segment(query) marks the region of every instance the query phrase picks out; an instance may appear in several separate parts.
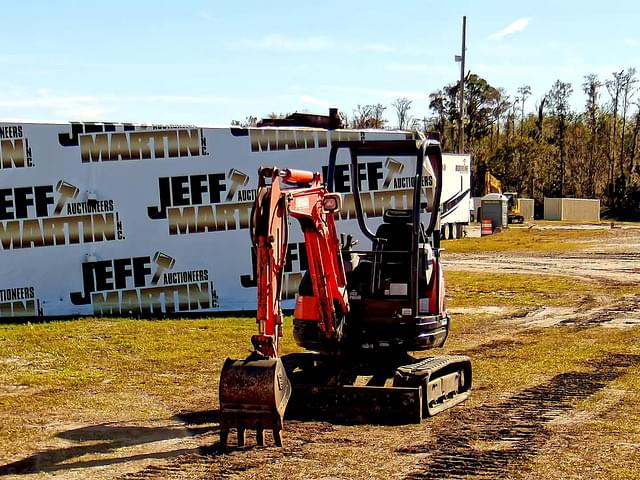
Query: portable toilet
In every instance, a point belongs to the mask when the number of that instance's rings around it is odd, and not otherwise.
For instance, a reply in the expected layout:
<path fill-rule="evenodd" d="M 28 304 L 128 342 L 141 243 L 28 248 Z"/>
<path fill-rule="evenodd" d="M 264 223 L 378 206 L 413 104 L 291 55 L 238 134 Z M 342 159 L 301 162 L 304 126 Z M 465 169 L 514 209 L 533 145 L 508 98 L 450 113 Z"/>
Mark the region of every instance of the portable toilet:
<path fill-rule="evenodd" d="M 508 198 L 500 193 L 490 193 L 481 198 L 481 211 L 483 220 L 491 219 L 493 228 L 506 228 L 508 225 Z"/>

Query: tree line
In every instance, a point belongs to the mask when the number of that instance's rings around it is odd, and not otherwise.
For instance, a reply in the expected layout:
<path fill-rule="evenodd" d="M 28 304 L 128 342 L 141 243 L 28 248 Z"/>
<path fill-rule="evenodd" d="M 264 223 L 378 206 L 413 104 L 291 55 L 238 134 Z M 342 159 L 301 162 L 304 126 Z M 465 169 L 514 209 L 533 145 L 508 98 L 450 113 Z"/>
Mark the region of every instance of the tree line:
<path fill-rule="evenodd" d="M 463 133 L 458 131 L 456 122 L 459 117 L 459 80 L 429 94 L 429 117 L 417 118 L 411 115 L 412 101 L 406 98 L 397 98 L 389 107 L 397 122 L 390 122 L 385 119 L 386 106 L 380 103 L 359 105 L 349 114 L 342 114 L 344 124 L 350 128 L 388 128 L 415 129 L 437 133 L 445 151 L 456 151 L 460 134 L 464 135 L 465 152 L 472 155 L 473 170 L 472 187 L 475 195 L 480 196 L 484 189 L 484 173 L 488 170 L 502 182 L 505 191 L 515 191 L 524 197 L 532 198 L 540 205 L 545 197 L 599 198 L 611 217 L 640 219 L 640 116 L 639 81 L 635 68 L 628 68 L 603 79 L 594 74 L 585 75 L 579 88 L 584 96 L 583 109 L 573 110 L 570 100 L 575 88 L 572 84 L 558 80 L 532 104 L 533 94 L 530 85 L 523 85 L 512 95 L 475 74 L 467 73 L 464 83 Z M 245 121 L 232 123 L 247 126 L 256 125 L 256 117 L 248 117 Z M 272 112 L 271 117 L 283 116 Z"/>
<path fill-rule="evenodd" d="M 516 191 L 541 203 L 544 197 L 565 197 L 598 198 L 614 217 L 640 218 L 640 102 L 637 97 L 639 82 L 634 68 L 628 68 L 603 79 L 594 74 L 585 75 L 580 88 L 584 96 L 584 107 L 575 111 L 569 102 L 575 88 L 569 83 L 558 80 L 533 105 L 533 111 L 527 113 L 526 106 L 533 94 L 529 85 L 522 85 L 512 98 L 503 88 L 496 88 L 475 74 L 468 74 L 465 81 L 464 138 L 469 153 L 473 155 L 475 167 L 475 190 L 478 195 L 483 189 L 484 171 L 488 170 L 501 180 L 506 190 Z M 427 127 L 438 132 L 446 150 L 452 150 L 457 143 L 459 133 L 454 125 L 460 111 L 457 100 L 460 86 L 458 81 L 430 94 L 429 108 L 433 114 Z"/>

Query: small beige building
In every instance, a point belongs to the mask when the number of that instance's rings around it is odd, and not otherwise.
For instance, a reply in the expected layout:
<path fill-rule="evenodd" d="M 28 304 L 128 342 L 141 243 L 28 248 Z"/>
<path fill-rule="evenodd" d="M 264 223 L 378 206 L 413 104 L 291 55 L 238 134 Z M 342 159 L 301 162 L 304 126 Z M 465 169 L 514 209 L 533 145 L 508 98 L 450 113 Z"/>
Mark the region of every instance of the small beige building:
<path fill-rule="evenodd" d="M 523 217 L 525 222 L 533 221 L 534 217 L 534 200 L 526 198 L 517 198 L 518 210 Z"/>
<path fill-rule="evenodd" d="M 544 220 L 555 220 L 585 222 L 596 222 L 600 221 L 600 200 L 596 199 L 560 198 L 544 198 Z"/>

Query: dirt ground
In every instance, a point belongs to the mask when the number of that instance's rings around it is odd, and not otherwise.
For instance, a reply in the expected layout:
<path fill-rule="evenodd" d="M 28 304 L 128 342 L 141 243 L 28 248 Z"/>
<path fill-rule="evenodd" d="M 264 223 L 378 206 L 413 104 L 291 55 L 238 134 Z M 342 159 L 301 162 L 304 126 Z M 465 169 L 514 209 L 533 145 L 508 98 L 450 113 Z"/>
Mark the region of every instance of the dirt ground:
<path fill-rule="evenodd" d="M 640 412 L 640 387 L 637 380 L 628 380 L 630 371 L 640 371 L 640 351 L 634 348 L 597 350 L 604 328 L 614 336 L 640 329 L 640 296 L 634 293 L 614 296 L 603 294 L 581 304 L 566 306 L 539 305 L 530 309 L 494 306 L 451 308 L 450 315 L 480 315 L 481 326 L 464 329 L 448 352 L 468 354 L 482 371 L 491 371 L 492 362 L 527 361 L 528 350 L 539 336 L 552 335 L 558 351 L 574 340 L 589 362 L 562 365 L 562 356 L 550 371 L 536 372 L 533 357 L 527 379 L 504 380 L 499 389 L 493 381 L 477 377 L 471 400 L 416 426 L 339 425 L 323 422 L 285 421 L 285 448 L 275 448 L 267 434 L 267 447 L 256 447 L 251 436 L 245 449 L 219 453 L 216 404 L 208 404 L 207 395 L 183 402 L 189 407 L 177 412 L 173 405 L 154 405 L 161 414 L 151 420 L 139 420 L 134 408 L 115 419 L 95 418 L 42 422 L 43 436 L 49 440 L 19 457 L 7 458 L 0 453 L 0 477 L 19 479 L 66 478 L 121 479 L 190 478 L 233 479 L 270 478 L 302 479 L 395 478 L 399 479 L 474 478 L 482 479 L 593 478 L 640 478 L 640 418 L 632 412 Z M 565 253 L 445 253 L 443 258 L 447 270 L 458 271 L 570 276 L 604 285 L 638 286 L 640 279 L 640 229 L 624 227 L 606 237 L 590 240 L 585 251 Z M 211 386 L 211 398 L 216 397 L 217 384 Z M 616 470 L 609 470 L 610 459 L 615 459 Z M 553 348 L 541 356 L 554 356 Z"/>
<path fill-rule="evenodd" d="M 636 286 L 640 284 L 640 228 L 619 226 L 612 236 L 585 241 L 587 246 L 580 252 L 536 254 L 521 254 L 513 252 L 467 253 L 444 253 L 444 260 L 446 271 L 457 271 L 487 273 L 516 273 L 534 275 L 550 275 L 569 276 L 599 283 Z M 582 306 L 568 307 L 552 307 L 543 305 L 527 313 L 523 320 L 524 325 L 542 327 L 563 324 L 583 325 L 596 322 L 604 327 L 623 327 L 633 326 L 640 323 L 640 300 L 634 296 L 612 297 L 601 296 L 594 307 L 586 309 Z M 587 230 L 597 228 L 590 225 L 581 226 L 576 225 L 567 228 Z M 450 313 L 465 313 L 484 310 L 478 310 L 468 309 L 454 309 Z M 553 227 L 535 226 L 539 229 L 549 229 Z M 493 310 L 493 313 L 505 313 L 504 310 Z"/>
<path fill-rule="evenodd" d="M 637 284 L 640 280 L 640 228 L 625 226 L 620 226 L 613 229 L 613 235 L 586 241 L 586 247 L 583 251 L 557 254 L 524 255 L 512 252 L 503 253 L 499 252 L 484 253 L 444 254 L 446 269 L 457 271 L 515 273 L 522 273 L 542 275 L 568 275 L 591 280 L 608 280 L 628 284 Z M 593 230 L 594 226 L 571 226 L 575 230 Z M 541 230 L 550 230 L 552 227 L 540 226 L 532 227 Z M 471 235 L 475 235 L 477 228 L 472 228 Z"/>

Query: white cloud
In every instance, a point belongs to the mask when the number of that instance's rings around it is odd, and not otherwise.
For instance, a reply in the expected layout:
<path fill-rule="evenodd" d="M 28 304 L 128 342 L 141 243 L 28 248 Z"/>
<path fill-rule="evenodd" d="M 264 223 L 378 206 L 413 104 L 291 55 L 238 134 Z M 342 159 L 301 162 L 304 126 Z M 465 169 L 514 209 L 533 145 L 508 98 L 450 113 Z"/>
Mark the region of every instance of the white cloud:
<path fill-rule="evenodd" d="M 429 73 L 435 75 L 451 75 L 453 71 L 454 73 L 460 69 L 452 62 L 450 66 L 416 63 L 389 63 L 385 65 L 385 69 L 391 71 L 409 73 Z"/>
<path fill-rule="evenodd" d="M 122 113 L 132 111 L 149 109 L 149 105 L 153 106 L 170 104 L 172 109 L 180 105 L 218 105 L 244 102 L 246 99 L 216 96 L 174 95 L 80 95 L 63 92 L 55 92 L 49 89 L 28 90 L 5 85 L 0 94 L 0 107 L 3 111 L 3 117 L 56 120 L 82 120 L 86 121 L 121 120 L 129 120 L 121 117 L 131 115 Z"/>
<path fill-rule="evenodd" d="M 336 105 L 321 99 L 312 96 L 306 95 L 301 95 L 299 100 L 305 104 L 321 107 L 327 109 L 337 106 Z"/>
<path fill-rule="evenodd" d="M 207 21 L 214 24 L 219 25 L 221 24 L 221 20 L 218 18 L 213 16 L 206 11 L 204 10 L 200 12 L 201 19 L 202 18 Z"/>
<path fill-rule="evenodd" d="M 494 33 L 489 36 L 490 39 L 500 39 L 513 34 L 524 30 L 528 25 L 530 21 L 530 18 L 524 17 L 514 21 L 506 27 L 499 31 Z"/>
<path fill-rule="evenodd" d="M 640 38 L 638 37 L 634 38 L 627 38 L 624 40 L 624 44 L 628 46 L 636 47 L 640 46 Z"/>
<path fill-rule="evenodd" d="M 333 47 L 333 42 L 325 37 L 310 37 L 294 39 L 280 34 L 267 35 L 257 40 L 250 40 L 246 39 L 240 42 L 240 46 L 245 47 L 268 50 L 297 51 L 309 51 L 326 50 Z"/>
<path fill-rule="evenodd" d="M 248 48 L 288 52 L 330 51 L 331 50 L 355 53 L 361 52 L 368 53 L 389 53 L 394 51 L 393 47 L 379 42 L 359 44 L 346 42 L 337 42 L 330 38 L 322 36 L 313 36 L 294 38 L 281 34 L 270 34 L 257 39 L 245 39 L 240 41 L 236 46 L 243 48 Z"/>

